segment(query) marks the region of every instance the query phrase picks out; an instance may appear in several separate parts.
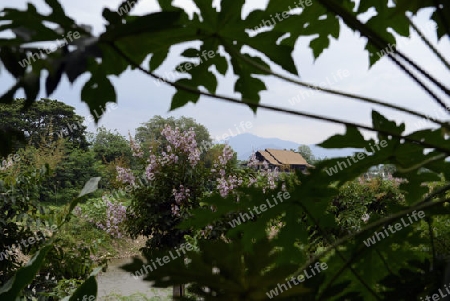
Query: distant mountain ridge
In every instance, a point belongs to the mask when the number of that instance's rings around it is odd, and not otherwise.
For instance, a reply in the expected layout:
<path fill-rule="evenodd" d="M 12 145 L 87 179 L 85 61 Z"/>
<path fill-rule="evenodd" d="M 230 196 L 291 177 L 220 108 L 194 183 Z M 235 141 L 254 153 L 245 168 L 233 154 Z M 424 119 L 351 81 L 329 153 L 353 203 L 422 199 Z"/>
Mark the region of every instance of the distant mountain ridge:
<path fill-rule="evenodd" d="M 255 151 L 269 148 L 278 149 L 284 149 L 288 150 L 293 149 L 297 150 L 300 144 L 290 141 L 277 138 L 264 138 L 248 133 L 245 133 L 231 137 L 228 141 L 228 144 L 238 153 L 238 160 L 248 160 L 254 150 Z M 307 145 L 310 147 L 313 154 L 316 158 L 322 158 L 327 157 L 329 158 L 351 156 L 355 151 L 355 149 L 327 149 L 314 145 Z"/>

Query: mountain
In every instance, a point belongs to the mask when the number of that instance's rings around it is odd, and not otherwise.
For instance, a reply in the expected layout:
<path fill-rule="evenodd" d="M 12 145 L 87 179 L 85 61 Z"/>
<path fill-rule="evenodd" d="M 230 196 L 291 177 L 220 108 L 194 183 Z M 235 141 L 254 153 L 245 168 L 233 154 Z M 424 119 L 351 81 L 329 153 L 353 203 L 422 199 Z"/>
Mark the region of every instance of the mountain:
<path fill-rule="evenodd" d="M 253 151 L 269 148 L 280 149 L 297 149 L 300 144 L 290 141 L 274 138 L 265 138 L 246 133 L 245 133 L 231 137 L 228 141 L 228 143 L 238 155 L 238 160 L 246 160 L 249 158 Z M 322 158 L 326 157 L 330 158 L 352 156 L 356 149 L 327 149 L 314 145 L 307 145 L 310 147 L 313 154 L 316 158 Z"/>

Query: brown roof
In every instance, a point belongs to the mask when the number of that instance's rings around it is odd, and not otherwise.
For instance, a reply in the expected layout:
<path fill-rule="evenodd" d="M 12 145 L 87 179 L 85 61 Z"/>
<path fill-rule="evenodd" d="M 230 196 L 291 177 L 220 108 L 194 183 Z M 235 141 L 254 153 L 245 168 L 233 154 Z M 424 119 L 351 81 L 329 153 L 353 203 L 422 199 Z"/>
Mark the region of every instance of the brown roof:
<path fill-rule="evenodd" d="M 274 158 L 278 163 L 279 164 L 302 165 L 309 165 L 305 159 L 301 156 L 301 154 L 286 150 L 270 149 L 266 149 L 265 152 L 266 153 L 270 154 L 270 157 Z M 267 158 L 263 153 L 263 152 L 260 153 L 266 158 Z"/>
<path fill-rule="evenodd" d="M 264 158 L 264 159 L 268 161 L 268 163 L 275 165 L 280 165 L 280 161 L 279 163 L 271 154 L 266 151 L 258 151 Z"/>

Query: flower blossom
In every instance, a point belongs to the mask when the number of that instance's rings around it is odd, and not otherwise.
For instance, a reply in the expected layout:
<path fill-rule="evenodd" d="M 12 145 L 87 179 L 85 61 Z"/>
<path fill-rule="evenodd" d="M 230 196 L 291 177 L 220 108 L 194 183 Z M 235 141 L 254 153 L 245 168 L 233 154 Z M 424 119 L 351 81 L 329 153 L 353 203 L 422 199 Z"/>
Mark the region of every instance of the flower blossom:
<path fill-rule="evenodd" d="M 125 184 L 128 183 L 134 186 L 136 178 L 135 177 L 130 169 L 123 168 L 119 166 L 116 166 L 116 170 L 118 174 L 117 176 L 117 180 L 120 182 Z"/>
<path fill-rule="evenodd" d="M 168 153 L 172 153 L 176 151 L 180 151 L 187 155 L 189 162 L 192 167 L 195 167 L 200 160 L 200 152 L 197 147 L 197 143 L 195 139 L 195 132 L 193 128 L 191 128 L 183 133 L 181 133 L 179 127 L 173 129 L 167 124 L 161 132 L 161 133 L 166 139 L 170 145 L 167 148 L 167 152 L 165 156 L 171 160 L 166 159 L 165 163 L 169 163 L 167 162 L 170 161 L 177 163 L 173 161 L 178 161 L 178 157 L 173 154 L 172 158 Z"/>
<path fill-rule="evenodd" d="M 144 154 L 142 150 L 141 149 L 140 145 L 131 137 L 131 134 L 129 134 L 130 142 L 130 146 L 132 151 L 132 155 L 135 157 L 137 157 L 142 158 Z"/>
<path fill-rule="evenodd" d="M 174 189 L 172 190 L 172 194 L 175 198 L 175 200 L 178 205 L 184 200 L 190 197 L 190 190 L 182 185 L 180 185 L 179 189 Z"/>
<path fill-rule="evenodd" d="M 366 213 L 364 215 L 363 214 L 361 218 L 366 224 L 367 222 L 370 218 L 370 215 Z"/>

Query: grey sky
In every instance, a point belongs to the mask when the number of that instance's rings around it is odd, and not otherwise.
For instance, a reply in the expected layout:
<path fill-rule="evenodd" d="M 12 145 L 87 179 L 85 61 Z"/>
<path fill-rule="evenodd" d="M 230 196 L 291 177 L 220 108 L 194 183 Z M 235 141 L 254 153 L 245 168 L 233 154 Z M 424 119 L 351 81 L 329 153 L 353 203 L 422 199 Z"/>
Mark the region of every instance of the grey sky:
<path fill-rule="evenodd" d="M 260 110 L 256 116 L 247 108 L 204 97 L 195 105 L 190 104 L 173 112 L 168 113 L 174 89 L 167 86 L 156 86 L 153 80 L 137 71 L 127 71 L 119 78 L 113 78 L 118 98 L 118 107 L 104 115 L 99 124 L 111 129 L 117 129 L 125 135 L 155 115 L 192 117 L 208 128 L 213 137 L 226 133 L 241 122 L 251 122 L 253 126 L 248 132 L 264 137 L 275 137 L 303 144 L 319 143 L 336 132 L 343 132 L 343 127 L 327 123 Z M 308 45 L 311 38 L 301 38 L 297 44 L 294 53 L 294 59 L 303 81 L 318 84 L 332 82 L 335 89 L 366 95 L 412 108 L 423 113 L 436 116 L 438 107 L 430 98 L 385 57 L 369 70 L 367 54 L 363 51 L 365 43 L 358 35 L 343 27 L 338 41 L 332 40 L 330 47 L 315 62 Z M 274 78 L 264 79 L 269 90 L 262 93 L 262 103 L 369 124 L 372 106 L 317 92 L 308 97 L 300 98 L 300 102 L 293 105 L 288 101 L 306 90 Z M 102 31 L 104 22 L 101 16 L 101 10 L 106 6 L 114 10 L 121 0 L 62 0 L 61 2 L 68 14 L 79 22 L 93 26 L 95 34 Z M 411 40 L 404 39 L 399 48 L 438 78 L 449 78 L 448 73 L 438 60 L 428 51 L 414 33 Z M 78 79 L 72 87 L 65 78 L 51 98 L 60 100 L 76 108 L 77 113 L 84 116 L 88 115 L 87 105 L 80 101 L 80 90 L 89 76 L 85 75 Z M 157 73 L 161 75 L 172 70 L 179 60 L 179 53 L 185 46 L 173 47 L 169 60 L 158 69 Z M 407 122 L 407 129 L 412 130 L 418 120 L 390 110 L 376 108 L 383 113 L 387 113 L 388 118 Z M 225 78 L 219 81 L 218 93 L 239 96 L 232 93 L 234 82 L 230 70 Z M 158 8 L 156 1 L 143 0 L 132 12 L 137 14 L 153 12 Z M 427 35 L 442 53 L 450 53 L 450 46 L 447 39 L 438 44 L 435 36 Z M 416 20 L 425 33 L 432 22 L 423 22 L 432 12 L 423 11 Z M 12 85 L 12 79 L 3 71 L 0 75 L 0 88 L 3 92 Z M 265 1 L 253 0 L 246 3 L 246 13 L 252 8 L 265 6 Z M 192 11 L 195 7 L 191 1 L 179 0 L 174 2 Z M 7 4 L 8 7 L 25 8 L 25 0 L 16 0 Z M 47 8 L 43 0 L 32 0 L 41 12 L 48 12 Z M 347 72 L 348 76 L 339 78 L 338 73 Z M 87 129 L 94 132 L 95 126 L 91 123 Z"/>

